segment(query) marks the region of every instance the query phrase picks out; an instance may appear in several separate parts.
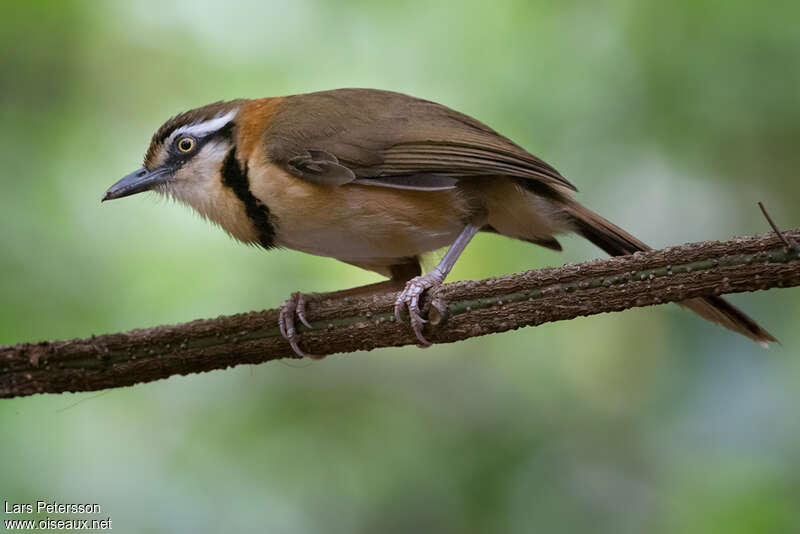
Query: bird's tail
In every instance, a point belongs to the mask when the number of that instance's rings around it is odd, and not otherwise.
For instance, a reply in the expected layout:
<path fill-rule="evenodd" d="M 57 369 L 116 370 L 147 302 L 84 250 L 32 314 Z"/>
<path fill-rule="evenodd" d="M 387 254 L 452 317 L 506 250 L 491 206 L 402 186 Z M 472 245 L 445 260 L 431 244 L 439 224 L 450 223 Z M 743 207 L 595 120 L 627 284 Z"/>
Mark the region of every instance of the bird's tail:
<path fill-rule="evenodd" d="M 652 250 L 649 246 L 611 222 L 574 201 L 569 201 L 565 207 L 577 232 L 612 256 L 628 255 L 638 251 Z M 766 347 L 768 343 L 777 341 L 774 337 L 758 325 L 755 321 L 721 297 L 709 296 L 682 301 L 677 304 L 693 311 L 702 317 L 708 320 L 747 337 Z"/>

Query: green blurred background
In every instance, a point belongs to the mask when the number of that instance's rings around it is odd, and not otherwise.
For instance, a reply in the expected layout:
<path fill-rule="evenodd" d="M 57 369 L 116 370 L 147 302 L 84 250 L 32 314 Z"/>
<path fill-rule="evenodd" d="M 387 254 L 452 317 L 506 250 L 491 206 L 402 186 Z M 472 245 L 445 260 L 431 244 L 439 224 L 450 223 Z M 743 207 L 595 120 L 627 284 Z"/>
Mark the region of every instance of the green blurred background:
<path fill-rule="evenodd" d="M 109 184 L 138 167 L 153 132 L 169 115 L 216 100 L 279 95 L 348 86 L 394 89 L 444 103 L 485 121 L 551 163 L 582 190 L 578 198 L 656 247 L 767 231 L 755 202 L 761 199 L 784 228 L 799 225 L 800 107 L 800 3 L 698 0 L 658 1 L 374 2 L 12 2 L 5 0 L 0 18 L 0 219 L 0 344 L 83 336 L 277 306 L 291 291 L 330 291 L 378 279 L 342 263 L 289 251 L 265 252 L 237 244 L 185 208 L 145 195 L 102 205 L 98 201 Z M 103 393 L 46 396 L 0 401 L 0 501 L 98 502 L 118 532 L 455 532 L 795 532 L 800 491 L 800 348 L 798 288 L 731 297 L 784 343 L 767 351 L 670 305 L 563 322 L 421 350 L 412 347 L 330 357 L 323 361 L 274 363 L 171 379 Z M 567 238 L 563 255 L 490 235 L 480 235 L 457 264 L 451 279 L 470 279 L 598 257 L 603 253 L 576 238 Z"/>

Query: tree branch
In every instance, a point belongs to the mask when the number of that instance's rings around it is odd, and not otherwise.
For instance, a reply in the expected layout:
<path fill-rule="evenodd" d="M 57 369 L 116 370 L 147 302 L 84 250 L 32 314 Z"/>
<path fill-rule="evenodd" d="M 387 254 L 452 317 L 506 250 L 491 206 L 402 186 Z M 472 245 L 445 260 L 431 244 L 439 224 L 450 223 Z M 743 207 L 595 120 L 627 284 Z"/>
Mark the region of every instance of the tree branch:
<path fill-rule="evenodd" d="M 703 242 L 579 264 L 518 273 L 510 276 L 446 284 L 432 295 L 430 322 L 426 327 L 425 336 L 435 343 L 453 342 L 477 336 L 578 317 L 707 296 L 800 285 L 800 228 L 787 232 L 715 242 Z M 277 329 L 278 309 L 255 312 L 66 341 L 28 343 L 0 348 L 0 396 L 5 398 L 43 393 L 98 390 L 234 366 L 296 357 Z M 373 297 L 332 299 L 308 303 L 308 314 L 314 329 L 301 328 L 301 349 L 318 355 L 414 344 L 416 340 L 407 323 L 397 324 L 393 318 L 394 292 Z"/>

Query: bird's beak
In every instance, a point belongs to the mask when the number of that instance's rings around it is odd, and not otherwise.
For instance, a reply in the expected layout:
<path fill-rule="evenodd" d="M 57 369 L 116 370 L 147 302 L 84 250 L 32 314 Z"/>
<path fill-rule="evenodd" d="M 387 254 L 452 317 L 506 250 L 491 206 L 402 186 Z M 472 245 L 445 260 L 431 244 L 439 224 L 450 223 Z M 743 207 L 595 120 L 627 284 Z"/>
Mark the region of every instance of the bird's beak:
<path fill-rule="evenodd" d="M 117 182 L 108 189 L 101 201 L 111 200 L 150 190 L 157 186 L 166 182 L 172 177 L 171 169 L 163 167 L 152 171 L 142 168 L 126 176 Z"/>

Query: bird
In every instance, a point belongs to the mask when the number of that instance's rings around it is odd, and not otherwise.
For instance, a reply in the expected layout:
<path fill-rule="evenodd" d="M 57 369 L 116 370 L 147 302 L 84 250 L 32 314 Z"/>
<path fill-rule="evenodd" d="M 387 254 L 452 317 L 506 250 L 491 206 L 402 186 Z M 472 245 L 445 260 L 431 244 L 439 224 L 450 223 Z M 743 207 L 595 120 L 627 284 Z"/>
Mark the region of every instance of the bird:
<path fill-rule="evenodd" d="M 646 244 L 575 200 L 576 188 L 552 166 L 478 120 L 435 102 L 387 90 L 347 88 L 284 96 L 220 101 L 174 115 L 154 133 L 141 168 L 119 180 L 105 192 L 102 202 L 151 190 L 186 204 L 239 241 L 266 249 L 285 248 L 335 259 L 386 276 L 386 281 L 329 293 L 292 293 L 280 308 L 278 327 L 296 355 L 303 357 L 297 321 L 310 328 L 305 306 L 309 301 L 325 297 L 398 291 L 393 312 L 398 322 L 407 320 L 421 347 L 431 345 L 423 332 L 426 320 L 419 304 L 424 293 L 441 285 L 472 238 L 480 232 L 489 232 L 559 251 L 558 235 L 577 233 L 614 257 L 651 249 Z M 764 345 L 777 340 L 743 312 L 718 295 L 680 301 L 680 305 L 713 322 Z M 420 262 L 422 255 L 449 246 L 438 265 L 423 275 Z"/>

